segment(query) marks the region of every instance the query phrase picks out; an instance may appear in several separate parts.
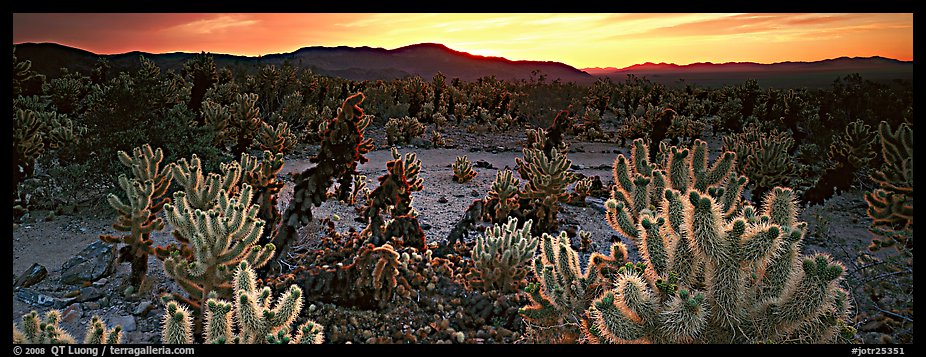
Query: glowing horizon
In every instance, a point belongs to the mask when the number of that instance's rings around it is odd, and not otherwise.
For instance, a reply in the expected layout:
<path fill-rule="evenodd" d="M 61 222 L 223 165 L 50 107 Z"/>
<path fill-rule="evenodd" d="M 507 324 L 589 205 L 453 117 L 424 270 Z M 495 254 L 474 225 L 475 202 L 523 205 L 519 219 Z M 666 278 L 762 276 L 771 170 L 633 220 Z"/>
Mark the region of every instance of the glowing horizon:
<path fill-rule="evenodd" d="M 309 46 L 365 46 L 392 49 L 419 43 L 440 43 L 452 49 L 477 55 L 503 57 L 512 60 L 557 61 L 579 68 L 604 67 L 624 67 L 645 62 L 687 64 L 699 62 L 756 62 L 813 61 L 841 57 L 865 57 L 878 56 L 907 61 L 913 61 L 913 14 L 908 14 L 605 14 L 246 14 L 13 14 L 13 43 L 34 42 L 52 42 L 79 48 L 99 54 L 114 54 L 135 51 L 154 53 L 185 52 L 204 52 L 252 56 L 290 52 Z"/>

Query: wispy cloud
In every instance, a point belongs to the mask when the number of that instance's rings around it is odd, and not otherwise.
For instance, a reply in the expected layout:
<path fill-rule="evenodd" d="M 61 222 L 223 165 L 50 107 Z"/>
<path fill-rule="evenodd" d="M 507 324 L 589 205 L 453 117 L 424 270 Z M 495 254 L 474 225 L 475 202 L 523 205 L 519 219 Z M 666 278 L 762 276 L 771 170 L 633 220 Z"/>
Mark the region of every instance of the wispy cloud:
<path fill-rule="evenodd" d="M 625 66 L 644 61 L 695 62 L 811 60 L 844 56 L 880 55 L 911 60 L 913 55 L 912 14 L 850 14 L 828 13 L 806 14 L 678 14 L 668 13 L 600 14 L 596 13 L 540 14 L 423 14 L 357 14 L 345 13 L 323 14 L 13 14 L 13 43 L 51 41 L 79 47 L 99 53 L 118 53 L 136 50 L 153 52 L 198 51 L 252 55 L 285 52 L 308 46 L 364 46 L 394 48 L 422 42 L 444 43 L 453 49 L 520 59 L 561 61 L 580 67 Z"/>

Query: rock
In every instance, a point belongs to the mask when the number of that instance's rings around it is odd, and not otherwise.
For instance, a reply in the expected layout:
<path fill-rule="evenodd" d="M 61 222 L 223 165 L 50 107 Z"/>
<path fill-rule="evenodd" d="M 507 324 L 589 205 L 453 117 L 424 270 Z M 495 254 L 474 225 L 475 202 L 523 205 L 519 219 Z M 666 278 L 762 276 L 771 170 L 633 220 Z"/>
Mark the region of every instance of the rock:
<path fill-rule="evenodd" d="M 139 316 L 143 316 L 147 314 L 153 307 L 152 303 L 148 301 L 144 301 L 137 305 L 136 307 L 133 311 L 133 315 Z"/>
<path fill-rule="evenodd" d="M 420 137 L 416 137 L 411 139 L 410 142 L 411 145 L 423 148 L 427 148 L 430 146 L 430 142 L 425 140 Z"/>
<path fill-rule="evenodd" d="M 131 316 L 118 316 L 108 319 L 106 323 L 108 327 L 118 325 L 122 326 L 123 330 L 127 332 L 131 332 L 136 330 L 137 328 L 135 317 Z"/>
<path fill-rule="evenodd" d="M 474 167 L 479 168 L 491 169 L 495 169 L 495 167 L 490 163 L 486 161 L 482 160 L 477 160 L 474 165 Z"/>
<path fill-rule="evenodd" d="M 26 288 L 20 288 L 15 293 L 16 297 L 21 301 L 33 306 L 40 307 L 49 307 L 57 309 L 63 308 L 75 302 L 77 300 L 73 298 L 58 298 L 48 295 L 40 293 L 32 289 Z"/>
<path fill-rule="evenodd" d="M 586 167 L 584 165 L 576 164 L 572 164 L 571 167 L 572 170 L 584 170 Z"/>
<path fill-rule="evenodd" d="M 475 147 L 473 147 L 469 149 L 469 152 L 477 152 L 481 151 L 481 148 Z"/>
<path fill-rule="evenodd" d="M 135 290 L 134 286 L 127 286 L 123 292 L 123 295 L 127 297 L 131 295 L 135 292 Z"/>
<path fill-rule="evenodd" d="M 503 327 L 499 327 L 497 330 L 498 336 L 502 338 L 504 338 L 512 336 L 512 331 L 508 330 L 509 329 Z"/>
<path fill-rule="evenodd" d="M 97 310 L 101 308 L 102 307 L 100 303 L 95 301 L 90 301 L 92 302 L 85 302 L 81 304 L 85 310 Z"/>
<path fill-rule="evenodd" d="M 429 230 L 433 227 L 429 224 L 427 223 L 423 223 L 420 225 L 422 230 Z"/>
<path fill-rule="evenodd" d="M 479 197 L 480 195 L 480 193 L 476 190 L 472 190 L 470 194 L 473 197 Z"/>
<path fill-rule="evenodd" d="M 47 277 L 48 273 L 47 269 L 43 266 L 39 264 L 35 263 L 24 272 L 16 279 L 14 283 L 14 287 L 28 287 L 36 284 L 40 282 Z"/>
<path fill-rule="evenodd" d="M 440 196 L 440 197 L 437 202 L 440 203 L 445 204 L 449 202 L 447 198 L 444 196 Z"/>
<path fill-rule="evenodd" d="M 465 338 L 465 334 L 462 332 L 455 332 L 452 337 L 453 337 L 453 339 L 456 343 L 461 344 L 464 342 Z"/>
<path fill-rule="evenodd" d="M 60 281 L 65 284 L 78 284 L 88 281 L 95 281 L 113 272 L 115 266 L 116 256 L 116 251 L 114 247 L 101 241 L 97 241 L 89 245 L 76 255 L 63 264 L 61 268 L 62 275 Z"/>
<path fill-rule="evenodd" d="M 586 197 L 585 201 L 587 205 L 593 208 L 601 213 L 606 213 L 606 209 L 604 205 L 605 201 L 603 199 L 595 197 L 587 196 L 589 197 Z"/>
<path fill-rule="evenodd" d="M 62 311 L 61 315 L 62 317 L 62 321 L 67 322 L 71 322 L 79 320 L 82 317 L 83 313 L 81 306 L 81 304 L 72 304 Z"/>
<path fill-rule="evenodd" d="M 80 289 L 80 293 L 77 297 L 77 301 L 80 302 L 91 301 L 101 299 L 104 295 L 104 291 L 96 287 L 91 286 L 85 287 Z"/>
<path fill-rule="evenodd" d="M 101 287 L 107 284 L 108 283 L 108 279 L 106 278 L 102 278 L 94 282 L 93 283 L 92 285 L 97 287 Z"/>

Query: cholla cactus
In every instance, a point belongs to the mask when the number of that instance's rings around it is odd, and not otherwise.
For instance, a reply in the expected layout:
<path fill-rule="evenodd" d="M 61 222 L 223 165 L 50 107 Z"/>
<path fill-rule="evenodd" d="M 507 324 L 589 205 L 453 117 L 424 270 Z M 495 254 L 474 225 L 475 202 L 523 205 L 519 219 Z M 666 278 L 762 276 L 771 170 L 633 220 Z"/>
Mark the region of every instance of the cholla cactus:
<path fill-rule="evenodd" d="M 520 192 L 520 198 L 526 199 L 528 204 L 521 204 L 521 208 L 527 211 L 524 215 L 535 219 L 537 233 L 552 230 L 557 226 L 556 217 L 559 210 L 559 204 L 568 202 L 569 198 L 566 188 L 576 180 L 576 176 L 570 169 L 571 161 L 553 145 L 545 145 L 549 147 L 549 153 L 540 148 L 526 148 L 522 149 L 523 159 L 515 158 L 522 179 L 527 180 Z M 539 147 L 543 144 L 533 145 Z"/>
<path fill-rule="evenodd" d="M 126 175 L 120 175 L 119 184 L 128 198 L 126 203 L 113 193 L 108 196 L 108 202 L 118 212 L 117 221 L 112 225 L 116 230 L 129 233 L 121 236 L 111 235 L 101 235 L 100 240 L 111 244 L 120 243 L 126 244 L 120 250 L 120 260 L 132 263 L 130 283 L 137 288 L 141 286 L 147 274 L 148 255 L 152 253 L 150 234 L 164 228 L 163 220 L 158 215 L 169 198 L 164 197 L 170 185 L 170 173 L 173 165 L 160 166 L 164 154 L 160 148 L 154 150 L 147 144 L 133 150 L 132 156 L 122 150 L 117 153 L 120 162 L 131 169 L 134 177 L 131 181 Z"/>
<path fill-rule="evenodd" d="M 86 333 L 83 343 L 86 344 L 120 344 L 122 337 L 122 327 L 118 325 L 112 329 L 108 329 L 101 317 L 96 315 L 92 317 L 88 327 Z"/>
<path fill-rule="evenodd" d="M 453 182 L 464 183 L 469 181 L 478 174 L 472 169 L 472 163 L 468 159 L 466 155 L 462 156 L 457 156 L 456 161 L 452 164 L 453 174 Z"/>
<path fill-rule="evenodd" d="M 86 128 L 75 125 L 67 115 L 50 112 L 40 112 L 18 109 L 13 116 L 13 170 L 13 186 L 14 194 L 18 188 L 19 182 L 33 174 L 35 161 L 49 151 L 60 148 L 67 144 L 76 142 L 78 138 L 86 132 Z"/>
<path fill-rule="evenodd" d="M 358 275 L 354 283 L 355 289 L 360 290 L 371 290 L 373 299 L 381 307 L 392 301 L 395 290 L 399 283 L 398 279 L 399 277 L 400 256 L 389 243 L 379 247 L 367 246 L 359 252 L 352 267 Z"/>
<path fill-rule="evenodd" d="M 34 310 L 21 317 L 21 330 L 13 323 L 13 344 L 76 344 L 74 337 L 58 326 L 61 319 L 61 313 L 57 310 L 51 310 L 45 313 L 44 320 L 40 319 L 39 314 Z M 93 316 L 89 324 L 83 344 L 120 344 L 122 336 L 122 327 L 117 325 L 114 329 L 107 329 L 105 324 L 99 316 Z"/>
<path fill-rule="evenodd" d="M 422 166 L 415 153 L 408 153 L 403 156 L 398 154 L 397 150 L 393 147 L 392 154 L 394 159 L 386 163 L 387 173 L 379 178 L 380 186 L 371 192 L 368 206 L 363 215 L 368 221 L 368 225 L 363 234 L 367 235 L 374 245 L 380 246 L 394 240 L 399 244 L 415 247 L 421 249 L 425 249 L 425 236 L 417 219 L 417 213 L 412 206 L 412 200 L 411 193 L 422 189 L 422 180 L 418 176 Z M 391 214 L 393 220 L 385 221 L 381 215 L 387 212 Z"/>
<path fill-rule="evenodd" d="M 912 254 L 913 204 L 913 130 L 908 124 L 902 124 L 895 132 L 887 122 L 880 122 L 879 133 L 882 148 L 881 153 L 884 160 L 883 167 L 872 175 L 872 179 L 879 184 L 879 188 L 865 195 L 865 199 L 869 206 L 867 213 L 873 219 L 872 230 L 891 239 L 882 241 L 878 240 L 873 241 L 873 247 L 886 246 L 896 244 L 896 249 L 907 250 Z M 907 232 L 899 234 L 895 230 Z"/>
<path fill-rule="evenodd" d="M 484 235 L 477 238 L 476 243 L 472 250 L 472 256 L 475 264 L 473 284 L 487 291 L 492 290 L 499 290 L 506 293 L 515 292 L 520 286 L 529 269 L 525 264 L 533 258 L 537 246 L 540 240 L 530 234 L 532 220 L 527 220 L 520 229 L 517 218 L 509 218 L 508 223 L 503 225 L 495 224 L 493 228 L 487 229 Z"/>
<path fill-rule="evenodd" d="M 877 138 L 870 130 L 870 126 L 859 120 L 849 123 L 845 129 L 845 133 L 834 138 L 833 143 L 829 146 L 828 157 L 832 165 L 847 167 L 853 172 L 860 168 L 867 166 L 867 163 L 876 156 L 873 147 Z"/>
<path fill-rule="evenodd" d="M 237 154 L 244 153 L 252 143 L 255 136 L 261 128 L 263 122 L 260 118 L 260 109 L 257 105 L 258 95 L 253 93 L 238 94 L 235 101 L 228 106 L 230 135 L 234 138 L 234 146 L 231 150 Z"/>
<path fill-rule="evenodd" d="M 231 118 L 228 108 L 209 99 L 205 99 L 201 105 L 201 113 L 205 126 L 210 129 L 213 134 L 215 145 L 223 145 L 226 141 L 230 139 L 229 130 L 229 125 Z"/>
<path fill-rule="evenodd" d="M 533 272 L 539 281 L 539 285 L 528 286 L 528 291 L 532 304 L 519 310 L 523 318 L 535 327 L 545 342 L 575 342 L 579 340 L 590 325 L 586 314 L 591 302 L 602 291 L 610 288 L 614 276 L 626 261 L 627 255 L 625 247 L 620 243 L 613 244 L 610 248 L 610 255 L 606 256 L 596 252 L 592 254 L 585 272 L 580 269 L 578 253 L 572 249 L 566 231 L 556 236 L 543 233 L 540 254 L 533 260 Z"/>
<path fill-rule="evenodd" d="M 589 312 L 596 325 L 589 333 L 610 342 L 711 343 L 790 341 L 820 343 L 837 341 L 847 328 L 848 293 L 838 285 L 844 269 L 842 265 L 823 255 L 799 257 L 800 241 L 805 234 L 806 223 L 798 222 L 793 190 L 775 187 L 767 196 L 761 213 L 748 205 L 732 220 L 724 220 L 721 205 L 710 196 L 691 189 L 683 201 L 682 242 L 666 236 L 666 211 L 655 217 L 646 212 L 638 228 L 644 234 L 638 247 L 646 264 L 645 274 L 625 272 L 618 277 L 615 288 L 598 298 Z M 677 277 L 678 290 L 664 288 Z M 680 250 L 680 244 L 689 248 Z"/>
<path fill-rule="evenodd" d="M 242 183 L 249 184 L 254 188 L 256 196 L 256 200 L 260 209 L 258 217 L 266 222 L 268 226 L 275 227 L 280 220 L 280 213 L 277 207 L 278 195 L 284 186 L 283 182 L 277 180 L 277 176 L 284 166 L 283 154 L 278 152 L 274 154 L 266 149 L 263 153 L 263 158 L 259 162 L 257 157 L 251 156 L 246 153 L 242 154 L 239 166 L 241 169 L 241 179 Z"/>
<path fill-rule="evenodd" d="M 271 306 L 272 292 L 270 287 L 257 287 L 254 270 L 245 262 L 241 262 L 236 269 L 233 280 L 234 303 L 216 298 L 209 298 L 204 306 L 205 324 L 203 335 L 205 343 L 214 344 L 240 343 L 249 344 L 272 343 L 323 343 L 323 326 L 309 320 L 297 327 L 295 335 L 290 338 L 290 328 L 297 318 L 303 306 L 302 290 L 294 284 L 277 300 L 276 306 Z M 164 316 L 164 326 L 162 332 L 163 343 L 171 344 L 193 344 L 192 321 L 189 310 L 173 301 L 167 303 L 167 312 Z M 238 333 L 233 332 L 236 325 Z"/>
<path fill-rule="evenodd" d="M 711 166 L 707 165 L 707 144 L 703 141 L 697 139 L 691 148 L 669 147 L 661 144 L 659 161 L 663 166 L 649 163 L 648 157 L 648 148 L 642 139 L 637 139 L 633 142 L 630 161 L 622 154 L 615 159 L 613 170 L 615 184 L 612 196 L 605 204 L 608 222 L 615 230 L 638 243 L 642 234 L 638 227 L 644 214 L 653 214 L 657 209 L 672 212 L 669 221 L 676 232 L 681 222 L 681 204 L 677 193 L 692 190 L 709 193 L 721 200 L 724 216 L 728 217 L 738 210 L 742 203 L 740 195 L 747 181 L 746 177 L 735 177 L 730 174 L 734 168 L 736 155 L 731 152 L 724 153 Z M 667 192 L 671 190 L 677 191 L 674 195 Z"/>
<path fill-rule="evenodd" d="M 571 204 L 584 205 L 585 203 L 585 198 L 592 194 L 592 187 L 594 183 L 594 177 L 586 177 L 576 181 L 576 182 L 573 188 L 573 193 L 570 197 Z"/>
<path fill-rule="evenodd" d="M 207 210 L 194 209 L 183 192 L 174 193 L 174 204 L 165 205 L 166 216 L 174 231 L 178 231 L 181 236 L 190 237 L 189 250 L 192 256 L 186 257 L 176 250 L 164 260 L 165 272 L 171 277 L 189 294 L 188 298 L 178 298 L 196 309 L 200 309 L 210 293 L 215 292 L 220 297 L 231 297 L 232 287 L 229 283 L 235 266 L 243 260 L 258 268 L 269 262 L 274 250 L 274 244 L 261 245 L 257 244 L 265 226 L 264 221 L 258 218 L 259 207 L 251 203 L 252 195 L 251 185 L 243 184 L 240 194 L 236 196 L 230 196 L 224 190 L 220 191 L 217 205 Z"/>
<path fill-rule="evenodd" d="M 419 122 L 417 118 L 406 116 L 402 118 L 392 118 L 386 123 L 385 127 L 387 138 L 389 145 L 399 145 L 408 144 L 413 139 L 421 136 L 425 130 L 425 126 Z"/>
<path fill-rule="evenodd" d="M 432 135 L 431 142 L 432 146 L 436 148 L 440 148 L 446 146 L 446 144 L 445 140 L 441 134 L 438 131 L 432 130 Z"/>
<path fill-rule="evenodd" d="M 346 202 L 352 205 L 356 204 L 360 200 L 358 199 L 368 200 L 371 191 L 367 187 L 367 177 L 364 175 L 355 175 L 352 182 L 351 189 L 351 193 L 348 200 Z"/>
<path fill-rule="evenodd" d="M 519 208 L 519 180 L 514 177 L 510 169 L 497 171 L 496 177 L 485 199 L 486 203 L 486 214 L 489 220 L 496 223 L 504 222 L 509 216 L 511 212 Z"/>
<path fill-rule="evenodd" d="M 748 125 L 742 133 L 723 136 L 723 146 L 725 150 L 733 151 L 740 160 L 739 172 L 748 177 L 755 183 L 756 188 L 753 192 L 753 197 L 762 197 L 765 191 L 777 185 L 787 184 L 788 179 L 794 169 L 789 150 L 794 144 L 794 140 L 789 133 L 775 131 L 771 132 L 761 130 L 758 125 Z"/>
<path fill-rule="evenodd" d="M 162 343 L 167 344 L 193 344 L 192 319 L 192 314 L 187 308 L 175 301 L 171 301 L 166 303 L 166 311 L 162 319 Z"/>
<path fill-rule="evenodd" d="M 290 129 L 288 123 L 284 122 L 280 122 L 274 127 L 266 123 L 261 123 L 260 131 L 255 139 L 258 149 L 272 152 L 273 153 L 285 153 L 292 150 L 296 143 L 296 137 Z"/>
<path fill-rule="evenodd" d="M 357 165 L 368 161 L 363 155 L 373 150 L 372 139 L 364 139 L 364 130 L 370 122 L 370 118 L 364 115 L 359 105 L 364 99 L 363 93 L 359 93 L 345 99 L 335 118 L 324 122 L 324 128 L 320 130 L 321 144 L 318 155 L 310 159 L 315 165 L 296 176 L 293 197 L 282 218 L 282 223 L 272 241 L 277 248 L 276 258 L 286 253 L 291 243 L 297 235 L 297 230 L 312 220 L 312 207 L 320 206 L 328 197 L 327 192 L 336 179 L 342 189 L 339 195 L 341 199 L 346 199 L 352 178 L 356 175 Z"/>
<path fill-rule="evenodd" d="M 219 192 L 223 190 L 230 194 L 235 193 L 241 176 L 241 166 L 236 162 L 221 165 L 222 174 L 210 173 L 204 176 L 200 159 L 194 154 L 189 162 L 183 157 L 173 166 L 171 171 L 173 179 L 184 188 L 183 195 L 192 208 L 196 209 L 207 210 L 215 206 L 219 196 Z"/>

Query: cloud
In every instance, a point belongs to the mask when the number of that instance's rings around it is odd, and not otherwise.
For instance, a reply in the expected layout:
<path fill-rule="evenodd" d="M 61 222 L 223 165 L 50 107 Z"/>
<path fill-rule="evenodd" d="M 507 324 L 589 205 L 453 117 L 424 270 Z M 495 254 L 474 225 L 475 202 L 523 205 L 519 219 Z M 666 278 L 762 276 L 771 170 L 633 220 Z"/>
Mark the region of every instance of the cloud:
<path fill-rule="evenodd" d="M 213 18 L 198 19 L 190 22 L 167 28 L 163 31 L 169 32 L 173 31 L 191 34 L 211 34 L 224 31 L 233 28 L 250 27 L 260 23 L 260 21 L 243 16 L 237 15 L 220 15 Z"/>

